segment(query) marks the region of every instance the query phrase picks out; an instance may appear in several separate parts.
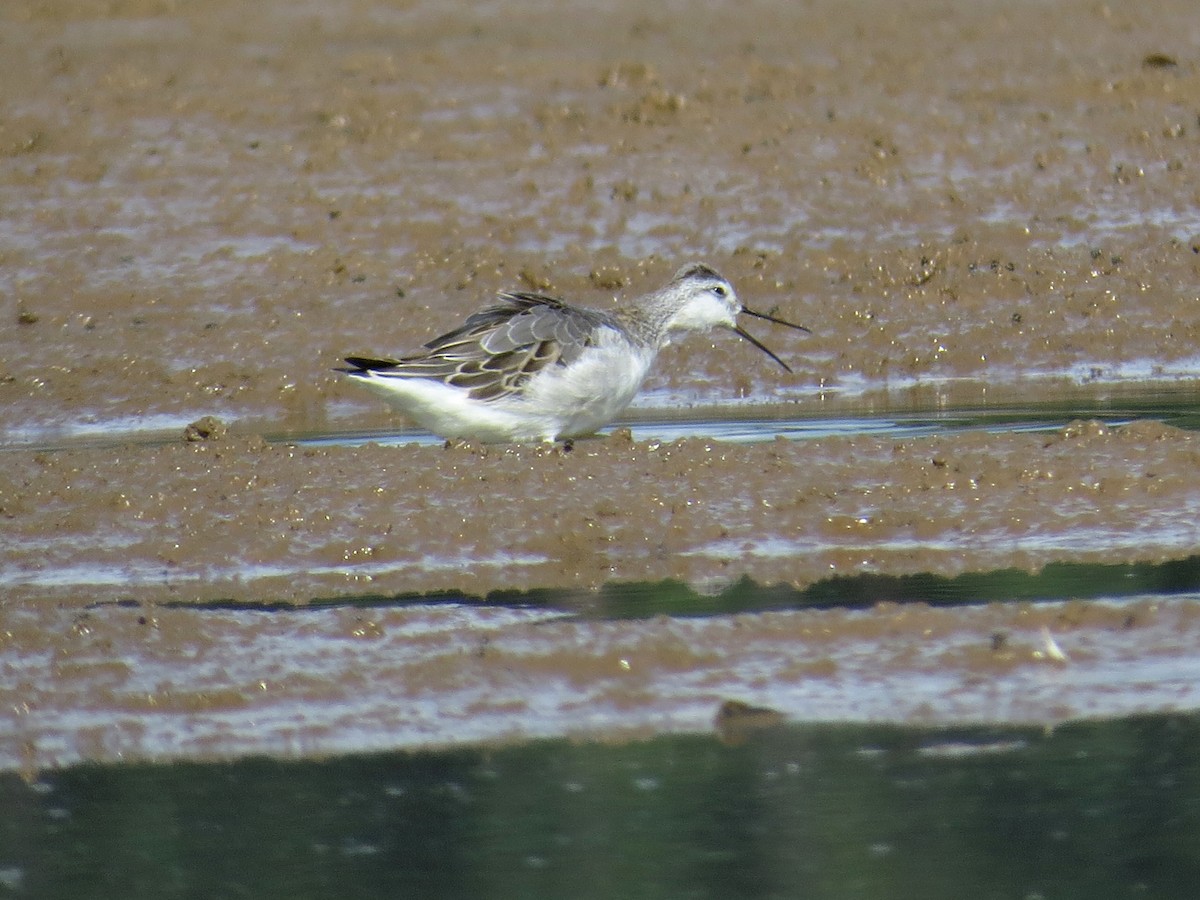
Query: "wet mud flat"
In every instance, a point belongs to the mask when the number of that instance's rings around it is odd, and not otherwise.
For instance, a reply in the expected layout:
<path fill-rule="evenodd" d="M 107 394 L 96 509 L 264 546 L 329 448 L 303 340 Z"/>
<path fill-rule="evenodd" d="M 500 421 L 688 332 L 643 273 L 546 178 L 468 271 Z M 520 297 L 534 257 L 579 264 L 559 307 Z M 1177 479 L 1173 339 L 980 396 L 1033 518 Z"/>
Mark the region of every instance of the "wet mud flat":
<path fill-rule="evenodd" d="M 553 447 L 297 447 L 244 438 L 77 451 L 6 452 L 3 619 L 4 765 L 32 770 L 79 761 L 339 752 L 565 736 L 614 739 L 674 731 L 737 730 L 786 720 L 1054 723 L 1074 718 L 1194 708 L 1200 594 L 1131 596 L 1114 580 L 1111 596 L 1065 603 L 987 603 L 936 609 L 912 596 L 863 608 L 806 608 L 801 590 L 838 578 L 1028 570 L 1056 563 L 1160 562 L 1189 556 L 1199 543 L 1200 447 L 1194 434 L 1148 421 L 1117 428 L 1083 421 L 1049 434 L 962 434 L 897 441 L 868 436 L 739 445 L 696 439 L 636 442 L 622 434 L 577 443 L 569 453 Z M 798 592 L 789 609 L 722 608 L 721 593 L 747 581 Z M 642 614 L 596 615 L 597 590 L 636 581 L 647 584 Z M 672 582 L 719 600 L 706 616 L 656 597 Z"/>
<path fill-rule="evenodd" d="M 834 576 L 931 573 L 944 576 L 1009 568 L 1034 570 L 1050 562 L 1157 562 L 1189 556 L 1200 544 L 1200 440 L 1193 433 L 1148 421 L 1115 428 L 1085 420 L 1051 434 L 963 434 L 905 440 L 862 436 L 738 445 L 697 438 L 634 442 L 625 435 L 578 441 L 568 452 L 557 446 L 305 447 L 244 438 L 74 451 L 9 451 L 1 479 L 6 540 L 1 573 L 12 602 L 168 602 L 305 603 L 316 600 L 454 591 L 479 598 L 500 590 L 596 589 L 610 582 L 680 581 L 699 591 L 718 591 L 741 579 L 803 587 Z"/>
<path fill-rule="evenodd" d="M 1051 400 L 1085 391 L 1101 400 L 1146 385 L 1196 392 L 1200 335 L 1196 19 L 1192 3 L 757 3 L 677 13 L 619 1 L 598 6 L 491 4 L 467 14 L 435 4 L 208 3 L 201 12 L 152 0 L 64 2 L 0 10 L 0 677 L 0 766 L 28 771 L 85 761 L 311 754 L 561 735 L 626 736 L 713 728 L 715 718 L 1030 722 L 1194 708 L 1195 585 L 1144 596 L 1056 593 L 1057 602 L 932 609 L 916 597 L 859 609 L 759 600 L 721 606 L 743 584 L 797 595 L 833 580 L 1179 562 L 1200 551 L 1196 437 L 1148 420 L 1116 428 L 1085 420 L 1050 434 L 962 433 L 912 439 L 863 435 L 749 445 L 617 435 L 555 448 L 303 445 L 263 436 L 380 430 L 399 424 L 383 405 L 331 372 L 344 354 L 398 354 L 447 329 L 503 288 L 546 290 L 595 307 L 657 286 L 685 261 L 703 258 L 729 276 L 749 305 L 813 327 L 814 335 L 760 334 L 796 371 L 790 377 L 731 337 L 695 338 L 664 353 L 640 408 L 859 414 Z M 595 597 L 621 584 L 716 598 L 707 616 L 679 616 L 660 598 L 650 621 L 595 613 Z M 211 414 L 230 425 L 225 435 L 184 442 L 183 426 Z"/>
<path fill-rule="evenodd" d="M 648 405 L 785 402 L 802 412 L 865 404 L 867 408 L 993 401 L 1091 384 L 1195 379 L 1200 326 L 1195 97 L 1200 91 L 1190 2 L 1161 0 L 1133 7 L 1090 3 L 756 3 L 752 10 L 716 4 L 685 16 L 617 1 L 587 8 L 495 4 L 469 15 L 432 5 L 208 3 L 202 13 L 151 0 L 65 2 L 4 9 L 0 139 L 0 284 L 5 302 L 0 336 L 0 441 L 35 441 L 48 434 L 179 428 L 208 413 L 266 432 L 382 427 L 393 421 L 381 404 L 331 372 L 344 355 L 399 354 L 450 328 L 501 289 L 536 289 L 599 307 L 661 285 L 683 262 L 703 258 L 729 276 L 748 304 L 813 327 L 814 335 L 764 334 L 797 374 L 777 372 L 740 341 L 695 339 L 669 351 L 648 384 Z M 589 40 L 579 41 L 579 15 L 589 17 Z"/>

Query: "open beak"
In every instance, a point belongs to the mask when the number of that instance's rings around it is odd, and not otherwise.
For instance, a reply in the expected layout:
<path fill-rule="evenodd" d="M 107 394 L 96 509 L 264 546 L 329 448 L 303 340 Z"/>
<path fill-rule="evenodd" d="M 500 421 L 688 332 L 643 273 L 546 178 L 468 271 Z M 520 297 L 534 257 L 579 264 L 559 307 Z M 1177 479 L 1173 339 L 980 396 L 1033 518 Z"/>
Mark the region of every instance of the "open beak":
<path fill-rule="evenodd" d="M 762 351 L 789 373 L 794 372 L 788 365 L 766 346 L 740 326 L 736 326 L 733 330 L 740 336 Z M 751 316 L 811 334 L 810 329 L 804 326 L 786 321 L 770 315 L 752 310 L 743 306 L 741 312 Z"/>

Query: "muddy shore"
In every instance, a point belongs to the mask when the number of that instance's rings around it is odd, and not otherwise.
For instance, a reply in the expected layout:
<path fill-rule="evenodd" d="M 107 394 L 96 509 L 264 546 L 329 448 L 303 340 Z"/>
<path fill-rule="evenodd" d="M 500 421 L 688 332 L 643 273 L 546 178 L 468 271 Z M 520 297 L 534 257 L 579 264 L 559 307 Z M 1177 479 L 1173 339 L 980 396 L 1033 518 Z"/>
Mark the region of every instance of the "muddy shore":
<path fill-rule="evenodd" d="M 1078 383 L 1194 379 L 1200 327 L 1200 203 L 1195 180 L 1199 77 L 1190 4 L 1167 0 L 1126 8 L 1097 3 L 764 3 L 680 13 L 619 3 L 587 8 L 588 40 L 578 39 L 579 7 L 492 4 L 467 15 L 432 5 L 208 3 L 202 13 L 151 0 L 15 5 L 3 11 L 0 272 L 5 326 L 0 329 L 0 440 L 19 440 L 89 424 L 98 430 L 182 426 L 205 413 L 275 431 L 385 426 L 395 418 L 330 371 L 345 354 L 399 353 L 448 328 L 500 289 L 535 288 L 595 306 L 657 286 L 687 259 L 706 259 L 732 279 L 748 303 L 811 325 L 814 336 L 772 333 L 769 341 L 798 371 L 788 379 L 735 339 L 693 340 L 667 353 L 648 386 L 650 403 L 785 402 L 803 411 L 850 403 L 977 402 Z"/>
<path fill-rule="evenodd" d="M 403 427 L 385 406 L 332 371 L 345 354 L 398 354 L 451 327 L 501 289 L 539 289 L 599 308 L 657 286 L 684 262 L 702 258 L 728 275 L 748 304 L 812 327 L 813 335 L 754 329 L 796 372 L 791 377 L 733 337 L 694 338 L 664 352 L 639 408 L 816 413 L 979 407 L 1163 387 L 1200 394 L 1200 60 L 1194 7 L 1180 0 L 1145 3 L 752 3 L 681 11 L 616 1 L 603 6 L 484 4 L 465 12 L 430 3 L 207 3 L 201 11 L 158 0 L 67 1 L 0 10 L 0 659 L 11 743 L 0 750 L 4 767 L 211 753 L 330 751 L 531 734 L 621 731 L 618 720 L 561 705 L 539 723 L 535 673 L 506 696 L 520 725 L 472 729 L 468 713 L 422 732 L 383 722 L 360 740 L 325 739 L 338 725 L 305 723 L 301 689 L 279 702 L 257 683 L 303 683 L 299 670 L 243 671 L 238 623 L 185 608 L 170 613 L 220 663 L 191 671 L 219 720 L 192 743 L 160 727 L 153 708 L 185 690 L 143 643 L 162 603 L 281 607 L 402 595 L 406 629 L 441 628 L 439 607 L 411 604 L 422 593 L 565 589 L 671 579 L 711 593 L 742 579 L 804 588 L 831 576 L 1036 570 L 1049 563 L 1164 563 L 1200 552 L 1200 447 L 1193 433 L 1146 421 L 1115 428 L 1085 420 L 1050 434 L 966 432 L 914 439 L 864 435 L 743 445 L 707 440 L 586 439 L 565 454 L 548 447 L 308 446 L 267 437 Z M 826 659 L 763 679 L 845 678 L 823 709 L 781 699 L 748 675 L 763 658 L 726 640 L 720 667 L 678 647 L 710 640 L 732 620 L 716 616 L 710 634 L 646 636 L 640 662 L 652 671 L 705 670 L 705 692 L 643 707 L 635 729 L 707 727 L 716 704 L 729 695 L 803 717 L 844 704 L 884 718 L 1053 720 L 1195 704 L 1187 690 L 1121 694 L 1119 666 L 1021 707 L 1024 663 L 1047 672 L 1036 627 L 1023 641 L 1022 665 L 994 672 L 989 704 L 871 705 L 870 652 L 856 669 L 831 645 Z M 585 686 L 602 665 L 565 651 L 601 638 L 585 625 L 511 664 Z M 1188 659 L 1170 635 L 1194 628 L 1188 599 L 1135 644 L 1143 658 Z M 986 648 L 1011 611 L 944 611 L 968 645 Z M 495 672 L 456 669 L 449 653 L 420 673 L 422 691 L 445 691 Z M 324 704 L 371 684 L 366 655 L 341 657 Z M 902 617 L 878 633 L 919 653 L 925 623 Z M 834 610 L 823 626 L 850 656 L 861 627 Z M 1077 626 L 1101 644 L 1118 631 L 1100 605 Z M 639 641 L 640 622 L 597 623 L 608 646 Z M 231 711 L 248 705 L 265 722 L 260 742 Z M 215 415 L 229 433 L 190 436 L 185 425 Z M 81 628 L 109 628 L 101 650 L 80 651 Z M 455 641 L 491 627 L 468 606 Z M 408 697 L 409 669 L 374 699 Z M 753 618 L 738 627 L 796 627 Z M 964 685 L 980 676 L 946 663 Z"/>
<path fill-rule="evenodd" d="M 718 590 L 741 578 L 803 587 L 832 576 L 929 573 L 948 575 L 1016 567 L 1034 570 L 1049 562 L 1156 562 L 1192 554 L 1200 544 L 1200 446 L 1192 433 L 1148 422 L 1116 429 L 1082 421 L 1057 434 L 968 434 L 903 441 L 865 437 L 737 445 L 704 440 L 634 442 L 620 435 L 577 443 L 570 452 L 542 446 L 504 446 L 312 448 L 274 445 L 252 438 L 91 451 L 11 453 L 2 479 L 7 540 L 3 573 L 11 601 L 290 602 L 452 590 L 479 597 L 499 589 L 596 588 L 608 582 L 680 581 L 702 590 Z"/>

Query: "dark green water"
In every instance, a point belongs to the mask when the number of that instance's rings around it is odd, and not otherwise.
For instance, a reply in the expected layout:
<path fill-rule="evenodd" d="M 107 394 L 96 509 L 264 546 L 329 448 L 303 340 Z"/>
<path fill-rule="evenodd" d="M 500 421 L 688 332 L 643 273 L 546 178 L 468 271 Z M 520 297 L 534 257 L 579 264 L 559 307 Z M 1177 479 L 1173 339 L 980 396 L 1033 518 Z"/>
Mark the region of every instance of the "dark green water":
<path fill-rule="evenodd" d="M 668 737 L 622 746 L 542 742 L 501 749 L 363 756 L 296 762 L 255 759 L 225 764 L 86 766 L 45 775 L 32 786 L 11 774 L 0 776 L 0 896 L 61 898 L 554 897 L 1042 898 L 1195 897 L 1200 889 L 1200 715 L 1147 717 L 1065 726 L 1051 733 L 1027 729 L 933 731 L 859 726 L 783 727 L 757 733 L 741 746 L 726 746 L 707 736 Z"/>

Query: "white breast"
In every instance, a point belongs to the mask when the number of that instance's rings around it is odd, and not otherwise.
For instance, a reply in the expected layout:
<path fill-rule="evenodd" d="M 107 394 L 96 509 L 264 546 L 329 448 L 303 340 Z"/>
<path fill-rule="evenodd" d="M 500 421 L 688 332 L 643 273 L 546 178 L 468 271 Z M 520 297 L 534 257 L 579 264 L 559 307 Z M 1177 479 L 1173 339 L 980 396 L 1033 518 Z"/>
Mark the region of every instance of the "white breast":
<path fill-rule="evenodd" d="M 600 342 L 566 367 L 554 366 L 540 372 L 527 386 L 521 400 L 513 402 L 511 409 L 520 404 L 533 416 L 543 419 L 547 429 L 544 433 L 551 439 L 586 435 L 609 423 L 628 407 L 642 385 L 656 354 L 644 348 L 634 348 L 613 332 L 603 330 Z"/>

